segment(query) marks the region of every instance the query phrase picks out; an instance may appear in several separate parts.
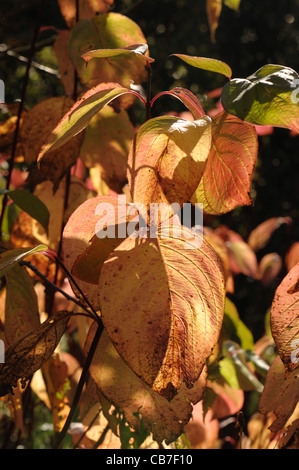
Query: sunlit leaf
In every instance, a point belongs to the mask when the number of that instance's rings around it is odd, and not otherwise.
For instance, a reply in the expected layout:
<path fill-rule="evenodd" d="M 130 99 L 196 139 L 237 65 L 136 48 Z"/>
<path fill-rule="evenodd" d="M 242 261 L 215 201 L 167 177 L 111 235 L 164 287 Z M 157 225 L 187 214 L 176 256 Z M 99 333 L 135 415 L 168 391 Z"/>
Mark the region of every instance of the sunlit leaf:
<path fill-rule="evenodd" d="M 75 102 L 69 97 L 59 96 L 61 97 L 54 97 L 41 101 L 32 108 L 26 115 L 21 130 L 25 161 L 32 162 L 36 161 L 45 141 L 62 118 L 70 109 Z M 38 168 L 35 165 L 30 167 L 27 183 L 33 186 L 40 182 L 47 180 L 51 180 L 57 188 L 61 180 L 68 170 L 75 162 L 79 155 L 83 134 L 74 138 L 69 142 L 64 141 L 62 144 L 66 144 L 59 151 L 55 152 L 43 159 L 42 165 Z"/>
<path fill-rule="evenodd" d="M 145 81 L 147 76 L 144 59 L 138 58 L 134 53 L 96 60 L 90 61 L 87 66 L 85 60 L 81 57 L 88 52 L 103 49 L 118 49 L 138 44 L 146 44 L 146 40 L 139 26 L 131 19 L 121 14 L 112 12 L 113 13 L 103 14 L 90 19 L 80 20 L 72 30 L 70 35 L 69 48 L 71 58 L 76 68 L 81 81 L 86 86 L 91 87 L 104 82 L 117 82 L 125 87 L 130 88 L 131 83 L 138 85 Z"/>
<path fill-rule="evenodd" d="M 151 106 L 153 106 L 154 102 L 159 98 L 165 95 L 173 96 L 181 101 L 189 110 L 192 114 L 195 120 L 205 116 L 205 113 L 198 99 L 190 90 L 179 87 L 176 87 L 171 90 L 162 92 L 157 95 L 153 98 L 151 102 Z"/>
<path fill-rule="evenodd" d="M 26 248 L 21 248 L 9 250 L 5 251 L 0 254 L 0 275 L 2 276 L 6 274 L 8 270 L 9 270 L 25 258 L 33 254 L 41 252 L 47 250 L 47 246 L 43 245 L 39 245 L 35 247 L 30 249 Z"/>
<path fill-rule="evenodd" d="M 99 308 L 98 299 L 98 281 L 101 268 L 104 261 L 117 245 L 123 241 L 127 235 L 127 215 L 128 207 L 125 196 L 118 198 L 110 196 L 99 196 L 89 199 L 78 207 L 70 217 L 64 229 L 63 235 L 62 252 L 62 257 L 68 270 L 72 272 L 76 281 L 84 292 L 95 308 Z M 129 216 L 129 220 L 137 215 L 135 210 Z M 72 287 L 78 296 L 79 294 L 74 286 Z"/>
<path fill-rule="evenodd" d="M 212 123 L 212 145 L 203 176 L 191 200 L 194 203 L 202 203 L 204 212 L 211 214 L 218 215 L 228 212 L 241 205 L 251 205 L 250 193 L 252 178 L 255 167 L 257 156 L 258 145 L 256 133 L 254 127 L 247 124 L 238 119 L 224 112 L 217 115 Z"/>
<path fill-rule="evenodd" d="M 273 411 L 276 417 L 275 421 L 271 424 L 270 429 L 271 431 L 276 432 L 282 430 L 288 420 L 292 414 L 299 401 L 298 370 L 293 370 L 287 377 L 285 374 L 285 368 L 279 356 L 277 356 L 272 363 L 266 378 L 264 389 L 259 402 L 259 411 L 264 414 L 269 413 Z"/>
<path fill-rule="evenodd" d="M 214 44 L 216 42 L 215 38 L 215 34 L 218 26 L 219 19 L 222 9 L 222 0 L 206 0 L 206 7 L 209 25 L 210 29 L 210 34 L 211 40 Z"/>
<path fill-rule="evenodd" d="M 134 128 L 125 109 L 117 113 L 109 106 L 106 106 L 92 118 L 85 131 L 84 140 L 81 148 L 80 157 L 89 169 L 98 165 L 102 178 L 110 188 L 119 193 L 127 181 L 127 161 L 131 143 L 134 136 Z"/>
<path fill-rule="evenodd" d="M 17 342 L 9 347 L 5 355 L 5 363 L 0 365 L 0 396 L 5 395 L 17 386 L 19 378 L 24 386 L 26 382 L 33 374 L 37 370 L 50 358 L 60 340 L 68 322 L 72 312 L 56 312 L 47 320 L 34 330 L 26 335 Z"/>
<path fill-rule="evenodd" d="M 36 293 L 34 289 L 32 280 L 24 267 L 22 267 L 17 264 L 6 273 L 6 290 L 5 313 L 5 335 L 9 345 L 13 344 L 32 330 L 39 327 L 40 323 L 39 316 L 39 312 Z"/>
<path fill-rule="evenodd" d="M 298 353 L 299 351 L 299 262 L 289 272 L 277 288 L 272 305 L 271 312 L 271 331 L 278 350 L 278 352 L 287 370 L 292 371 L 298 367 L 299 363 Z"/>
<path fill-rule="evenodd" d="M 38 156 L 38 162 L 40 162 L 47 152 L 52 151 L 60 147 L 82 131 L 89 123 L 92 117 L 105 106 L 117 97 L 125 93 L 134 93 L 133 91 L 122 87 L 116 83 L 107 83 L 98 85 L 86 92 L 78 102 L 71 108 L 54 129 L 43 146 Z"/>
<path fill-rule="evenodd" d="M 184 382 L 189 389 L 196 382 L 207 359 L 210 355 L 218 339 L 223 318 L 224 302 L 224 283 L 221 265 L 215 252 L 204 240 L 200 246 L 198 236 L 188 229 L 182 231 L 180 226 L 174 226 L 167 235 L 167 228 L 162 228 L 158 238 L 128 238 L 116 248 L 103 265 L 100 276 L 99 290 L 102 319 L 109 336 L 119 353 L 136 374 L 147 384 L 169 400 L 173 398 Z"/>
<path fill-rule="evenodd" d="M 206 370 L 203 371 L 193 388 L 189 390 L 183 385 L 176 396 L 170 402 L 165 398 L 154 391 L 141 380 L 137 376 L 122 359 L 109 339 L 104 329 L 90 367 L 90 374 L 102 393 L 114 404 L 120 409 L 124 411 L 127 421 L 134 429 L 139 430 L 140 420 L 137 416 L 141 418 L 147 430 L 153 433 L 153 439 L 161 443 L 164 439 L 168 445 L 182 433 L 184 425 L 190 420 L 192 409 L 192 403 L 197 403 L 202 397 L 206 381 Z M 86 349 L 87 351 L 93 337 L 95 324 L 94 324 L 87 337 Z"/>
<path fill-rule="evenodd" d="M 133 55 L 139 59 L 144 61 L 144 63 L 151 62 L 155 60 L 145 55 L 148 50 L 147 44 L 134 44 L 129 46 L 121 48 L 107 49 L 99 49 L 90 51 L 82 55 L 82 57 L 87 63 L 91 60 L 96 58 L 100 59 L 101 58 L 107 58 L 125 56 L 129 57 Z"/>
<path fill-rule="evenodd" d="M 131 148 L 128 160 L 128 179 L 134 203 L 143 203 L 149 214 L 151 203 L 164 203 L 167 211 L 167 206 L 174 204 L 182 205 L 187 202 L 197 187 L 204 170 L 211 143 L 211 129 L 210 118 L 204 117 L 193 122 L 170 116 L 164 116 L 149 120 L 140 127 Z"/>
<path fill-rule="evenodd" d="M 218 73 L 224 75 L 229 78 L 232 76 L 232 71 L 230 67 L 225 63 L 217 59 L 215 59 L 204 57 L 191 56 L 184 54 L 172 54 L 172 56 L 176 56 L 182 60 L 186 63 L 194 67 L 208 71 Z"/>
<path fill-rule="evenodd" d="M 279 65 L 268 64 L 262 67 L 253 74 L 245 79 L 233 79 L 224 86 L 221 97 L 222 104 L 227 112 L 240 118 L 250 123 L 260 125 L 270 125 L 288 128 L 299 133 L 299 99 L 297 98 L 298 92 L 299 76 L 297 72 L 290 68 Z"/>
<path fill-rule="evenodd" d="M 241 273 L 247 276 L 254 278 L 258 275 L 258 264 L 256 256 L 253 250 L 249 246 L 246 242 L 242 241 L 236 241 L 234 242 L 226 242 L 230 255 L 231 268 L 236 274 Z"/>
<path fill-rule="evenodd" d="M 94 17 L 97 13 L 107 13 L 114 3 L 114 0 L 79 0 L 78 7 L 79 19 L 90 18 Z M 77 11 L 76 13 L 77 5 L 76 0 L 58 0 L 58 3 L 61 13 L 65 20 L 69 28 L 72 28 L 76 23 Z"/>

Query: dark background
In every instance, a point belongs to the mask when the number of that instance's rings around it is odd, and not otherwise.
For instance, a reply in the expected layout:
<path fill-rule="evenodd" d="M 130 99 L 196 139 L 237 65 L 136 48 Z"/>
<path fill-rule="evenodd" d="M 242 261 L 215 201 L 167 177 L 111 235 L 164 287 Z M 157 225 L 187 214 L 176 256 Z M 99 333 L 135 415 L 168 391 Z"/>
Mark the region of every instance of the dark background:
<path fill-rule="evenodd" d="M 236 13 L 224 5 L 216 34 L 216 43 L 211 42 L 205 1 L 191 0 L 134 0 L 116 0 L 114 10 L 127 15 L 141 27 L 149 43 L 150 55 L 154 58 L 152 88 L 153 94 L 178 86 L 188 88 L 196 94 L 207 110 L 216 104 L 208 99 L 206 93 L 224 85 L 226 81 L 225 77 L 190 67 L 175 57 L 169 57 L 173 52 L 221 59 L 229 64 L 233 71 L 233 77 L 243 78 L 253 73 L 260 67 L 268 63 L 284 65 L 299 71 L 299 0 L 241 0 L 240 11 Z M 207 219 L 214 226 L 226 224 L 245 238 L 256 225 L 271 217 L 288 216 L 293 219 L 293 226 L 283 226 L 274 234 L 265 250 L 258 253 L 259 260 L 266 252 L 277 252 L 283 257 L 291 243 L 299 239 L 298 217 L 298 179 L 299 171 L 298 136 L 292 136 L 289 130 L 276 128 L 272 134 L 259 137 L 260 142 L 259 157 L 252 187 L 253 206 L 239 208 L 224 216 Z M 20 97 L 25 65 L 20 59 L 7 54 L 9 50 L 21 56 L 28 56 L 32 35 L 36 20 L 39 0 L 1 0 L 0 11 L 0 77 L 6 83 L 6 102 L 12 102 Z M 230 296 L 238 308 L 240 316 L 251 329 L 256 339 L 263 335 L 265 314 L 271 305 L 275 289 L 286 273 L 285 267 L 275 281 L 267 288 L 255 281 L 240 274 L 236 279 L 235 295 Z M 59 79 L 54 75 L 33 67 L 26 96 L 26 104 L 28 108 L 45 98 L 63 93 Z M 55 30 L 49 29 L 39 34 L 35 58 L 36 62 L 57 70 L 57 64 L 51 48 L 56 36 Z M 62 29 L 66 27 L 55 0 L 47 0 L 43 14 L 42 25 Z M 155 108 L 156 114 L 173 110 L 182 110 L 181 105 L 171 98 L 164 97 Z"/>

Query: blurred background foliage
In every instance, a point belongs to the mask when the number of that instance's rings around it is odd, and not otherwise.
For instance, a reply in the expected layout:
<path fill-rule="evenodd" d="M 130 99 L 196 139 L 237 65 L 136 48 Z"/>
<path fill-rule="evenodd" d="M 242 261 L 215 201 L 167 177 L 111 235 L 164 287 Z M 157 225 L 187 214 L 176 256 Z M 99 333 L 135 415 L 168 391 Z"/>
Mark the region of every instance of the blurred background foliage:
<path fill-rule="evenodd" d="M 241 0 L 239 12 L 230 9 L 224 3 L 215 37 L 215 43 L 211 40 L 205 0 L 116 0 L 113 11 L 122 13 L 135 21 L 141 28 L 149 44 L 150 54 L 155 60 L 153 65 L 152 94 L 178 86 L 188 88 L 197 95 L 206 110 L 212 109 L 217 101 L 207 94 L 223 86 L 227 79 L 220 75 L 192 68 L 169 54 L 177 53 L 218 58 L 229 64 L 233 72 L 233 78 L 248 76 L 267 63 L 284 65 L 299 71 L 299 0 Z M 207 218 L 206 222 L 215 227 L 220 224 L 226 224 L 246 239 L 253 228 L 270 217 L 289 216 L 294 220 L 291 226 L 282 225 L 275 233 L 264 251 L 258 253 L 259 260 L 266 252 L 277 252 L 283 257 L 293 241 L 299 240 L 299 196 L 298 187 L 299 167 L 298 136 L 290 134 L 289 130 L 276 128 L 273 132 L 259 137 L 260 144 L 259 157 L 252 187 L 253 206 L 243 207 L 221 217 Z M 10 103 L 20 98 L 23 77 L 38 9 L 39 0 L 1 0 L 0 33 L 0 77 L 6 84 L 6 102 Z M 27 109 L 46 98 L 63 94 L 63 89 L 59 80 L 57 62 L 52 47 L 56 37 L 56 29 L 67 29 L 55 0 L 48 0 L 45 4 L 42 23 L 44 29 L 40 32 L 26 96 Z M 238 308 L 240 316 L 252 331 L 256 340 L 263 335 L 265 315 L 271 304 L 275 289 L 286 273 L 284 269 L 269 287 L 242 275 L 237 276 L 233 300 Z M 183 106 L 170 97 L 163 97 L 155 106 L 155 114 L 183 110 Z"/>

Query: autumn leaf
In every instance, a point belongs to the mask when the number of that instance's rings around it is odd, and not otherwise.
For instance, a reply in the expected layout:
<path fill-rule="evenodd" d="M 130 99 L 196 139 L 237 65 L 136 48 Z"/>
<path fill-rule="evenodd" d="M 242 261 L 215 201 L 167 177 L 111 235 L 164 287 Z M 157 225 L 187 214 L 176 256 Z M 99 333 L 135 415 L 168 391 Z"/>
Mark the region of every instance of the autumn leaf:
<path fill-rule="evenodd" d="M 134 203 L 143 204 L 147 210 L 148 217 L 150 221 L 150 207 L 152 203 L 165 204 L 167 213 L 171 204 L 175 204 L 181 207 L 193 193 L 199 182 L 204 170 L 211 143 L 211 131 L 210 118 L 205 117 L 192 122 L 169 116 L 165 116 L 151 119 L 141 126 L 132 145 L 128 159 L 128 179 Z M 167 216 L 162 211 L 162 218 Z M 146 220 L 146 215 L 142 214 Z"/>
<path fill-rule="evenodd" d="M 278 355 L 271 365 L 266 378 L 264 389 L 259 402 L 259 411 L 263 414 L 274 412 L 276 418 L 272 423 L 269 429 L 273 432 L 277 432 L 282 430 L 294 411 L 298 403 L 299 399 L 298 374 L 298 370 L 293 370 L 290 374 L 286 376 L 285 371 L 285 367 Z"/>
<path fill-rule="evenodd" d="M 57 312 L 38 327 L 26 335 L 21 339 L 9 347 L 5 355 L 5 363 L 0 366 L 0 396 L 5 395 L 17 386 L 19 378 L 24 386 L 26 382 L 33 374 L 37 370 L 50 358 L 61 338 L 72 312 Z"/>
<path fill-rule="evenodd" d="M 185 227 L 182 234 L 181 226 L 173 226 L 169 234 L 167 228 L 162 227 L 158 238 L 128 238 L 118 246 L 105 262 L 101 271 L 99 285 L 99 296 L 103 323 L 112 341 L 120 355 L 142 380 L 160 394 L 171 401 L 183 383 L 190 389 L 198 378 L 205 363 L 218 339 L 222 322 L 224 306 L 224 283 L 221 264 L 215 252 L 205 240 L 199 245 L 199 236 Z"/>
<path fill-rule="evenodd" d="M 182 60 L 186 63 L 196 68 L 221 74 L 229 78 L 232 76 L 232 71 L 230 67 L 225 63 L 217 59 L 208 58 L 204 57 L 191 56 L 184 54 L 172 54 L 172 56 L 176 56 Z"/>
<path fill-rule="evenodd" d="M 219 19 L 222 9 L 222 0 L 206 0 L 206 7 L 209 25 L 210 29 L 210 34 L 211 40 L 214 44 L 216 42 L 215 38 L 215 34 L 218 26 Z"/>
<path fill-rule="evenodd" d="M 12 268 L 22 260 L 27 257 L 32 255 L 32 254 L 44 252 L 48 247 L 44 245 L 39 245 L 31 249 L 25 248 L 18 248 L 5 251 L 0 254 L 0 275 L 3 276 Z"/>
<path fill-rule="evenodd" d="M 176 98 L 182 102 L 189 110 L 192 114 L 194 120 L 200 119 L 201 117 L 205 116 L 205 113 L 200 102 L 196 96 L 189 90 L 181 87 L 175 87 L 169 91 L 164 91 L 156 95 L 151 101 L 151 108 L 155 101 L 165 95 L 172 96 Z"/>
<path fill-rule="evenodd" d="M 44 157 L 49 151 L 53 151 L 65 144 L 75 136 L 85 129 L 94 115 L 113 100 L 125 93 L 131 93 L 136 94 L 133 91 L 122 87 L 116 83 L 105 83 L 96 86 L 84 94 L 62 118 L 55 128 L 51 127 L 48 134 L 51 132 L 46 141 L 39 152 L 37 160 L 39 164 Z"/>
<path fill-rule="evenodd" d="M 271 309 L 271 331 L 281 359 L 285 367 L 288 372 L 298 369 L 299 323 L 299 263 L 293 267 L 285 277 L 276 290 Z"/>
<path fill-rule="evenodd" d="M 254 127 L 247 124 L 238 119 L 224 112 L 217 115 L 212 122 L 212 144 L 203 176 L 198 186 L 191 199 L 191 203 L 202 203 L 204 212 L 211 214 L 218 215 L 226 213 L 241 205 L 250 205 L 252 202 L 250 196 L 252 178 L 255 167 L 257 156 L 258 145 L 256 133 Z"/>
<path fill-rule="evenodd" d="M 260 125 L 270 125 L 287 128 L 299 133 L 299 109 L 296 86 L 298 83 L 299 77 L 298 73 L 288 67 L 272 64 L 267 64 L 245 79 L 233 79 L 224 86 L 221 97 L 222 104 L 227 112 L 244 120 L 250 123 Z"/>
<path fill-rule="evenodd" d="M 62 84 L 66 95 L 71 96 L 74 94 L 74 85 L 75 69 L 73 64 L 70 58 L 68 48 L 68 44 L 70 32 L 69 30 L 59 30 L 54 44 L 53 45 L 53 50 L 55 54 L 57 59 L 60 78 Z"/>
<path fill-rule="evenodd" d="M 202 397 L 206 381 L 206 370 L 203 371 L 193 388 L 189 390 L 183 385 L 171 402 L 153 390 L 141 380 L 137 376 L 128 366 L 118 353 L 104 329 L 90 367 L 90 374 L 102 393 L 113 404 L 123 411 L 130 426 L 137 430 L 141 424 L 137 416 L 141 417 L 146 429 L 153 434 L 153 439 L 161 443 L 164 439 L 167 444 L 174 441 L 183 431 L 184 425 L 191 419 L 192 403 L 197 403 Z M 91 343 L 96 325 L 94 324 L 88 334 L 85 347 L 86 352 Z"/>
<path fill-rule="evenodd" d="M 134 136 L 134 128 L 125 109 L 117 113 L 109 106 L 106 106 L 91 119 L 86 129 L 80 155 L 87 168 L 91 168 L 97 165 L 100 169 L 102 178 L 110 188 L 119 193 L 127 181 L 127 161 L 131 143 Z"/>
<path fill-rule="evenodd" d="M 107 13 L 114 3 L 114 0 L 79 0 L 78 8 L 79 12 L 79 19 L 90 18 L 94 17 L 97 13 Z M 70 29 L 76 24 L 76 0 L 58 0 L 58 3 L 61 13 Z"/>
<path fill-rule="evenodd" d="M 140 84 L 146 80 L 147 74 L 143 60 L 138 60 L 134 54 L 129 54 L 89 61 L 88 66 L 82 56 L 91 51 L 103 49 L 119 49 L 137 44 L 146 44 L 146 40 L 140 28 L 134 21 L 127 17 L 118 13 L 114 13 L 103 14 L 90 19 L 85 19 L 78 22 L 71 31 L 69 45 L 70 56 L 75 66 L 81 81 L 85 85 L 90 88 L 100 83 L 107 82 L 117 82 L 126 88 L 130 88 L 131 83 Z"/>
<path fill-rule="evenodd" d="M 62 245 L 62 258 L 68 270 L 73 274 L 76 281 L 94 307 L 98 310 L 98 280 L 102 265 L 105 260 L 119 243 L 127 236 L 127 225 L 128 221 L 135 218 L 138 213 L 134 210 L 130 212 L 125 196 L 117 198 L 110 196 L 97 196 L 86 201 L 77 208 L 70 217 L 64 229 Z M 74 291 L 80 298 L 80 294 L 77 290 L 76 287 L 72 285 Z"/>
<path fill-rule="evenodd" d="M 257 276 L 265 286 L 270 284 L 279 274 L 283 266 L 282 259 L 278 253 L 267 253 L 259 262 L 258 270 L 258 274 Z"/>
<path fill-rule="evenodd" d="M 39 316 L 39 312 L 36 293 L 34 289 L 32 280 L 26 270 L 26 268 L 16 264 L 13 268 L 8 271 L 5 276 L 6 280 L 5 322 L 5 335 L 9 345 L 16 343 L 21 338 L 34 329 L 39 327 L 40 323 Z"/>
<path fill-rule="evenodd" d="M 24 119 L 21 131 L 24 153 L 25 162 L 33 162 L 37 160 L 37 157 L 45 141 L 61 119 L 73 105 L 74 101 L 70 98 L 61 96 L 62 97 L 52 97 L 45 100 L 41 101 L 28 111 Z M 48 179 L 56 183 L 57 186 L 68 169 L 76 160 L 79 155 L 80 148 L 83 136 L 78 136 L 61 149 L 61 151 L 53 154 L 43 162 L 43 166 L 36 175 L 36 169 L 30 170 L 29 181 L 39 182 Z"/>
<path fill-rule="evenodd" d="M 148 44 L 134 44 L 132 45 L 121 48 L 105 49 L 106 48 L 89 51 L 81 56 L 87 63 L 93 59 L 107 58 L 125 56 L 130 57 L 133 55 L 137 58 L 141 60 L 146 64 L 152 62 L 155 60 L 144 54 L 148 51 Z"/>
<path fill-rule="evenodd" d="M 285 224 L 289 225 L 292 223 L 292 219 L 289 217 L 275 217 L 268 219 L 261 223 L 251 231 L 248 240 L 248 244 L 255 252 L 265 247 L 268 242 L 273 234 L 281 225 Z"/>

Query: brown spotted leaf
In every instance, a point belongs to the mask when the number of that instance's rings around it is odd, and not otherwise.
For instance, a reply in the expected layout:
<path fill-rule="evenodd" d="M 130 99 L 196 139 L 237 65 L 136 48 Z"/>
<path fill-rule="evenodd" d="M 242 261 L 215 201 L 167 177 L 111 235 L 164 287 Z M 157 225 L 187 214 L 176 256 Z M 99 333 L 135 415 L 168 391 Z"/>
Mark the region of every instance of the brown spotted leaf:
<path fill-rule="evenodd" d="M 70 217 L 63 232 L 62 257 L 67 269 L 72 272 L 76 281 L 87 297 L 93 304 L 95 308 L 99 308 L 98 299 L 98 281 L 102 265 L 105 260 L 119 243 L 120 243 L 127 237 L 127 221 L 134 218 L 136 211 L 132 211 L 131 216 L 128 212 L 129 205 L 126 202 L 126 197 L 99 196 L 89 199 L 78 207 Z M 71 286 L 77 295 L 79 295 L 74 285 Z"/>
<path fill-rule="evenodd" d="M 64 332 L 72 312 L 56 312 L 54 315 L 14 344 L 9 347 L 5 355 L 5 363 L 0 365 L 0 396 L 6 395 L 12 388 L 17 386 L 18 379 L 21 379 L 22 384 L 25 385 L 26 381 L 50 358 L 61 338 Z"/>
<path fill-rule="evenodd" d="M 271 331 L 281 359 L 284 364 L 287 371 L 292 371 L 298 367 L 299 361 L 298 355 L 299 345 L 299 262 L 289 272 L 278 287 L 276 291 L 271 310 Z"/>
<path fill-rule="evenodd" d="M 279 356 L 277 356 L 272 363 L 268 372 L 263 392 L 262 393 L 259 404 L 259 411 L 264 414 L 269 413 L 273 411 L 276 418 L 269 428 L 272 432 L 277 432 L 283 429 L 298 403 L 299 397 L 298 370 L 294 370 L 286 377 L 284 364 L 282 362 Z"/>
<path fill-rule="evenodd" d="M 107 13 L 114 4 L 114 0 L 79 0 L 78 8 L 79 10 L 79 19 L 90 18 L 94 17 L 97 13 Z M 65 21 L 69 28 L 72 28 L 76 23 L 76 0 L 58 0 L 58 4 L 62 15 Z"/>
<path fill-rule="evenodd" d="M 151 119 L 141 126 L 131 147 L 128 162 L 128 179 L 134 203 L 144 204 L 149 214 L 151 203 L 170 205 L 175 204 L 180 207 L 189 200 L 198 185 L 204 171 L 211 144 L 211 120 L 207 116 L 191 122 L 177 117 L 165 116 Z"/>
<path fill-rule="evenodd" d="M 5 313 L 5 335 L 9 345 L 13 344 L 34 329 L 39 327 L 40 323 L 39 316 L 39 312 L 36 293 L 34 289 L 32 280 L 26 270 L 26 268 L 16 264 L 13 268 L 6 273 L 6 290 Z"/>
<path fill-rule="evenodd" d="M 157 238 L 128 238 L 118 246 L 105 262 L 101 271 L 99 285 L 99 295 L 103 322 L 110 338 L 121 356 L 138 376 L 155 391 L 170 400 L 174 397 L 184 382 L 190 389 L 198 378 L 218 339 L 223 317 L 225 293 L 221 262 L 209 244 L 191 231 L 180 226 L 174 226 L 170 231 L 167 226 L 162 228 Z"/>
<path fill-rule="evenodd" d="M 190 391 L 183 385 L 171 402 L 153 390 L 141 380 L 134 373 L 122 359 L 111 342 L 104 329 L 90 367 L 90 374 L 103 395 L 113 404 L 124 412 L 129 425 L 138 430 L 140 422 L 136 414 L 141 418 L 144 425 L 148 431 L 153 433 L 153 439 L 160 442 L 165 440 L 167 444 L 175 440 L 183 431 L 184 425 L 191 419 L 192 404 L 197 403 L 202 397 L 206 381 L 206 370 L 204 369 L 198 380 Z M 93 337 L 96 325 L 94 324 L 88 334 L 85 349 L 88 350 Z"/>
<path fill-rule="evenodd" d="M 45 141 L 58 123 L 74 104 L 72 98 L 60 96 L 62 97 L 52 97 L 40 102 L 36 105 L 27 113 L 22 126 L 22 137 L 25 161 L 30 162 L 37 161 L 39 153 Z M 29 172 L 28 183 L 33 185 L 46 180 L 50 180 L 57 186 L 67 171 L 75 162 L 79 155 L 83 134 L 73 138 L 58 150 L 45 157 L 39 169 L 34 166 Z"/>
<path fill-rule="evenodd" d="M 249 195 L 251 188 L 251 182 L 256 162 L 258 146 L 256 132 L 253 126 L 245 123 L 241 120 L 224 112 L 217 115 L 214 119 L 212 125 L 212 145 L 203 176 L 191 200 L 194 203 L 202 203 L 204 212 L 211 214 L 217 215 L 226 213 L 241 205 L 251 205 L 251 200 Z"/>

